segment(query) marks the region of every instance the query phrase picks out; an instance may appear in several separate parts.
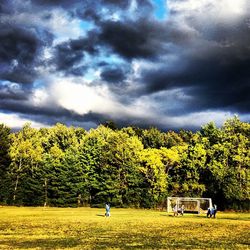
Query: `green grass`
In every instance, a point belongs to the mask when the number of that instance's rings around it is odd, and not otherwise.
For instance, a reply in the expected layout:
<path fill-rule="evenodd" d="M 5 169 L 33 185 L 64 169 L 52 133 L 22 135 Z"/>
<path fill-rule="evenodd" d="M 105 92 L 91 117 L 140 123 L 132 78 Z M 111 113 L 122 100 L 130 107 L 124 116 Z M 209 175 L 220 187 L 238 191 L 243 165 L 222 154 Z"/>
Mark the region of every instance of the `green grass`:
<path fill-rule="evenodd" d="M 226 213 L 218 212 L 216 219 L 209 219 L 202 215 L 192 215 L 186 214 L 182 217 L 174 217 L 166 212 L 150 210 L 120 209 L 111 208 L 111 218 L 104 218 L 104 209 L 78 208 L 52 208 L 0 207 L 0 249 L 234 249 L 250 249 L 250 213 Z"/>

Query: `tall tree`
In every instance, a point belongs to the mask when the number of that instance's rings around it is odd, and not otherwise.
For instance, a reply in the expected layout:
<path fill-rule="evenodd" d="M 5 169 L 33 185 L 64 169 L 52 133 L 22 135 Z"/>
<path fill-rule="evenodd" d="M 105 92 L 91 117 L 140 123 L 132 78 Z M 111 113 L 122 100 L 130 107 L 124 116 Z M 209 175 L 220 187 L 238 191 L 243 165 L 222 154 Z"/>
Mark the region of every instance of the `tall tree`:
<path fill-rule="evenodd" d="M 31 182 L 27 179 L 33 178 L 39 168 L 42 158 L 43 149 L 41 145 L 41 138 L 38 131 L 35 129 L 30 127 L 30 124 L 26 124 L 20 131 L 12 134 L 11 137 L 11 143 L 10 152 L 11 162 L 9 171 L 9 175 L 12 180 L 12 187 L 11 189 L 13 194 L 12 199 L 14 203 L 17 202 L 22 203 L 27 198 L 31 199 L 31 196 L 24 193 L 28 190 L 27 186 L 31 185 Z M 30 195 L 34 192 L 29 192 Z M 24 185 L 27 188 L 23 188 Z"/>
<path fill-rule="evenodd" d="M 153 127 L 153 128 L 143 130 L 142 139 L 141 139 L 143 144 L 145 148 L 154 148 L 159 149 L 161 147 L 166 146 L 164 145 L 165 143 L 164 138 L 164 134 L 156 128 Z"/>
<path fill-rule="evenodd" d="M 4 125 L 5 124 L 0 124 L 0 202 L 6 203 L 6 200 L 8 196 L 9 189 L 9 185 L 7 176 L 7 172 L 11 161 L 9 154 L 10 144 L 10 128 Z"/>
<path fill-rule="evenodd" d="M 175 167 L 176 168 L 171 169 L 169 173 L 170 173 L 172 181 L 172 195 L 180 196 L 201 197 L 205 189 L 205 185 L 201 181 L 201 171 L 205 168 L 206 158 L 206 151 L 203 145 L 202 140 L 199 134 L 194 134 L 189 145 L 186 150 L 184 150 L 180 156 L 180 164 Z"/>
<path fill-rule="evenodd" d="M 142 206 L 145 207 L 152 207 L 156 206 L 159 201 L 160 196 L 166 192 L 167 190 L 167 175 L 165 170 L 165 166 L 162 160 L 162 155 L 160 150 L 158 149 L 146 149 L 142 152 L 141 159 L 141 165 L 140 170 L 143 176 L 143 182 L 141 183 L 143 191 L 143 196 L 144 198 L 142 202 Z"/>
<path fill-rule="evenodd" d="M 121 131 L 117 131 L 116 133 L 112 133 L 108 139 L 107 142 L 106 167 L 112 169 L 115 173 L 113 182 L 116 183 L 117 181 L 116 187 L 117 189 L 116 202 L 122 206 L 127 205 L 134 204 L 139 207 L 139 199 L 137 203 L 135 199 L 139 198 L 139 189 L 138 191 L 140 181 L 139 170 L 138 172 L 140 154 L 143 149 L 143 145 L 137 136 L 129 136 L 125 133 Z"/>

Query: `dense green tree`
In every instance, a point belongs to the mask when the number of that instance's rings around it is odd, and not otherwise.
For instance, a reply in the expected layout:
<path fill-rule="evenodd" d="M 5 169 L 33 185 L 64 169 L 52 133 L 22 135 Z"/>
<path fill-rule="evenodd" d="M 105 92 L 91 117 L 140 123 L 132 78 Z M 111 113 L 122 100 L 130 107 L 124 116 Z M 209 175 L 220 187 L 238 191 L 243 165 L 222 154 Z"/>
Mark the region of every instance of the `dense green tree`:
<path fill-rule="evenodd" d="M 106 159 L 107 157 L 106 167 L 113 169 L 115 174 L 114 177 L 114 182 L 117 182 L 116 186 L 117 188 L 116 203 L 122 206 L 135 204 L 133 205 L 138 206 L 140 201 L 139 197 L 139 191 L 140 177 L 138 169 L 139 165 L 139 159 L 143 146 L 139 139 L 135 136 L 130 137 L 125 133 L 121 131 L 116 132 L 118 133 L 113 133 L 108 139 L 107 150 Z"/>
<path fill-rule="evenodd" d="M 78 159 L 78 152 L 76 152 L 72 149 L 67 150 L 65 153 L 60 151 L 60 149 L 55 146 L 51 150 L 51 154 L 47 154 L 47 159 L 46 159 L 43 173 L 44 181 L 44 205 L 61 206 L 77 206 L 81 205 L 81 198 L 82 190 L 84 185 L 83 172 Z"/>
<path fill-rule="evenodd" d="M 163 134 L 164 142 L 162 146 L 163 147 L 170 148 L 174 146 L 183 145 L 184 143 L 184 142 L 181 136 L 175 132 L 173 131 L 169 131 Z"/>
<path fill-rule="evenodd" d="M 43 166 L 41 170 L 41 174 L 43 185 L 43 199 L 44 205 L 65 206 L 74 206 L 81 205 L 84 182 L 83 170 L 82 170 L 79 159 L 79 146 L 86 134 L 85 130 L 78 128 L 69 127 L 69 128 L 62 124 L 55 124 L 57 125 L 49 129 L 41 129 L 44 137 L 43 144 L 45 151 L 43 155 Z"/>
<path fill-rule="evenodd" d="M 9 185 L 7 173 L 11 160 L 9 155 L 10 143 L 10 128 L 4 125 L 5 124 L 0 124 L 0 202 L 2 203 L 6 203 L 6 200 L 8 196 L 9 189 Z"/>
<path fill-rule="evenodd" d="M 64 151 L 73 146 L 78 144 L 78 143 L 82 136 L 84 136 L 85 132 L 85 131 L 78 128 L 76 129 L 73 127 L 68 127 L 62 124 L 58 123 L 56 125 L 49 129 L 42 129 L 42 133 L 44 134 L 45 139 L 43 142 L 43 146 L 46 152 L 49 148 L 50 148 L 56 145 L 63 151 Z"/>
<path fill-rule="evenodd" d="M 103 203 L 107 198 L 108 194 L 105 194 L 105 189 L 104 184 L 105 180 L 102 175 L 102 167 L 105 163 L 105 158 L 104 156 L 106 144 L 106 140 L 109 132 L 111 130 L 106 128 L 102 126 L 95 130 L 93 129 L 87 134 L 81 142 L 79 148 L 79 162 L 83 172 L 83 179 L 84 181 L 81 195 L 83 203 L 92 204 L 99 203 Z M 103 197 L 100 199 L 97 198 L 100 194 L 104 193 Z"/>
<path fill-rule="evenodd" d="M 172 190 L 172 195 L 177 196 L 201 197 L 205 189 L 205 185 L 200 181 L 201 177 L 200 172 L 205 168 L 206 158 L 206 151 L 204 148 L 203 144 L 199 135 L 195 134 L 192 138 L 191 141 L 186 150 L 184 150 L 180 156 L 180 164 L 174 168 L 170 170 Z"/>
<path fill-rule="evenodd" d="M 200 133 L 202 137 L 206 138 L 208 143 L 209 143 L 208 147 L 220 142 L 221 142 L 224 135 L 221 130 L 217 128 L 215 124 L 212 121 L 201 128 Z"/>
<path fill-rule="evenodd" d="M 117 130 L 118 128 L 117 124 L 115 124 L 115 122 L 111 120 L 109 120 L 105 122 L 104 121 L 103 126 L 109 128 L 113 130 Z"/>
<path fill-rule="evenodd" d="M 143 200 L 143 204 L 141 204 L 145 207 L 154 207 L 158 203 L 160 196 L 166 192 L 167 190 L 167 180 L 166 167 L 163 162 L 162 158 L 162 154 L 161 150 L 157 149 L 148 149 L 150 148 L 143 150 L 141 157 L 141 165 L 140 170 L 143 176 L 143 182 L 141 183 L 143 194 L 144 199 Z"/>
<path fill-rule="evenodd" d="M 164 147 L 165 145 L 164 137 L 164 133 L 163 133 L 156 128 L 153 127 L 153 128 L 143 130 L 142 138 L 141 139 L 143 144 L 145 148 L 154 148 L 159 149 L 160 147 Z"/>
<path fill-rule="evenodd" d="M 11 133 L 8 127 L 0 124 L 0 202 L 9 204 L 26 205 L 64 206 L 97 205 L 101 206 L 108 201 L 114 206 L 152 207 L 163 206 L 167 196 L 188 196 L 192 197 L 201 196 L 211 197 L 221 208 L 250 209 L 250 124 L 240 121 L 237 116 L 227 120 L 221 128 L 217 128 L 213 122 L 205 125 L 196 133 L 182 130 L 178 133 L 172 131 L 162 132 L 156 128 L 144 129 L 133 127 L 128 127 L 120 129 L 102 125 L 87 132 L 81 128 L 68 127 L 59 123 L 50 128 L 33 129 L 28 123 L 19 131 Z"/>
<path fill-rule="evenodd" d="M 11 180 L 11 185 L 10 187 L 12 199 L 13 202 L 26 203 L 26 199 L 35 199 L 34 195 L 36 190 L 39 190 L 39 185 L 32 186 L 33 183 L 30 179 L 34 178 L 42 160 L 43 149 L 41 145 L 41 138 L 37 130 L 30 127 L 30 124 L 26 124 L 20 131 L 12 134 L 10 138 L 11 142 L 10 152 L 11 162 L 8 174 Z M 31 188 L 32 192 L 29 192 Z"/>
<path fill-rule="evenodd" d="M 250 137 L 250 123 L 242 122 L 240 120 L 237 116 L 235 116 L 232 118 L 227 119 L 222 127 L 222 130 L 225 131 L 226 135 L 226 137 L 229 135 L 234 135 L 241 134 L 247 138 L 249 139 Z"/>
<path fill-rule="evenodd" d="M 216 130 L 212 130 L 215 132 L 207 134 L 209 141 L 212 135 L 214 144 L 207 148 L 208 159 L 207 160 L 207 169 L 203 175 L 207 186 L 206 194 L 214 198 L 214 200 L 222 203 L 222 207 L 232 206 L 235 208 L 239 208 L 249 206 L 250 198 L 250 183 L 249 179 L 250 169 L 249 132 L 249 124 L 240 122 L 238 118 L 234 117 L 233 119 L 228 120 L 220 130 L 215 133 Z"/>
<path fill-rule="evenodd" d="M 179 133 L 179 135 L 185 143 L 189 143 L 192 138 L 194 133 L 192 131 L 181 129 Z"/>
<path fill-rule="evenodd" d="M 131 203 L 132 198 L 135 202 L 136 189 L 138 186 L 138 164 L 139 154 L 143 146 L 136 136 L 130 137 L 125 133 L 121 131 L 114 131 L 101 125 L 95 130 L 91 130 L 89 134 L 86 137 L 81 148 L 81 162 L 86 178 L 86 187 L 89 191 L 91 199 L 91 203 L 103 203 L 106 201 L 112 202 L 113 204 L 123 206 Z"/>

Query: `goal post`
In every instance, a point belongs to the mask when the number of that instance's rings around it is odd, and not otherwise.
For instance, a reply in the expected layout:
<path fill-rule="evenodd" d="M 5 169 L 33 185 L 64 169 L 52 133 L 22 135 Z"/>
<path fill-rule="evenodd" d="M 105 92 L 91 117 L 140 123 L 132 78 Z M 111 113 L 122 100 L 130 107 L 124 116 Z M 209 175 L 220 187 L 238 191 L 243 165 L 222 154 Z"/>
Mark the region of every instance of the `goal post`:
<path fill-rule="evenodd" d="M 174 207 L 177 206 L 177 209 L 180 210 L 183 205 L 184 207 L 184 211 L 187 213 L 198 213 L 198 214 L 202 213 L 206 213 L 209 207 L 212 207 L 212 199 L 210 198 L 203 198 L 183 197 L 168 197 L 167 200 L 167 212 L 172 212 Z"/>

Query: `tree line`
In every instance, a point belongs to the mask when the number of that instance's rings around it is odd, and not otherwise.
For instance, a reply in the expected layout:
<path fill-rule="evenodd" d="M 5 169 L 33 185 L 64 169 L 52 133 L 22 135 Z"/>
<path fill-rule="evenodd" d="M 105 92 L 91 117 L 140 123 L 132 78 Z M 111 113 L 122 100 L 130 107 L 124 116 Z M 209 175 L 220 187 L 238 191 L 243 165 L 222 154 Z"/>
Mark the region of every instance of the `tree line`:
<path fill-rule="evenodd" d="M 106 202 L 110 202 L 112 206 L 125 207 L 140 207 L 147 208 L 164 207 L 168 196 L 211 197 L 218 205 L 220 209 L 235 209 L 250 210 L 250 124 L 240 121 L 238 117 L 229 118 L 220 129 L 212 122 L 205 125 L 195 132 L 184 130 L 178 132 L 170 131 L 163 132 L 155 128 L 143 129 L 131 126 L 118 129 L 110 122 L 88 131 L 82 128 L 68 127 L 59 123 L 52 127 L 36 129 L 26 123 L 21 130 L 12 133 L 10 128 L 3 124 L 0 125 L 0 203 L 8 205 L 50 206 L 102 206 Z"/>

